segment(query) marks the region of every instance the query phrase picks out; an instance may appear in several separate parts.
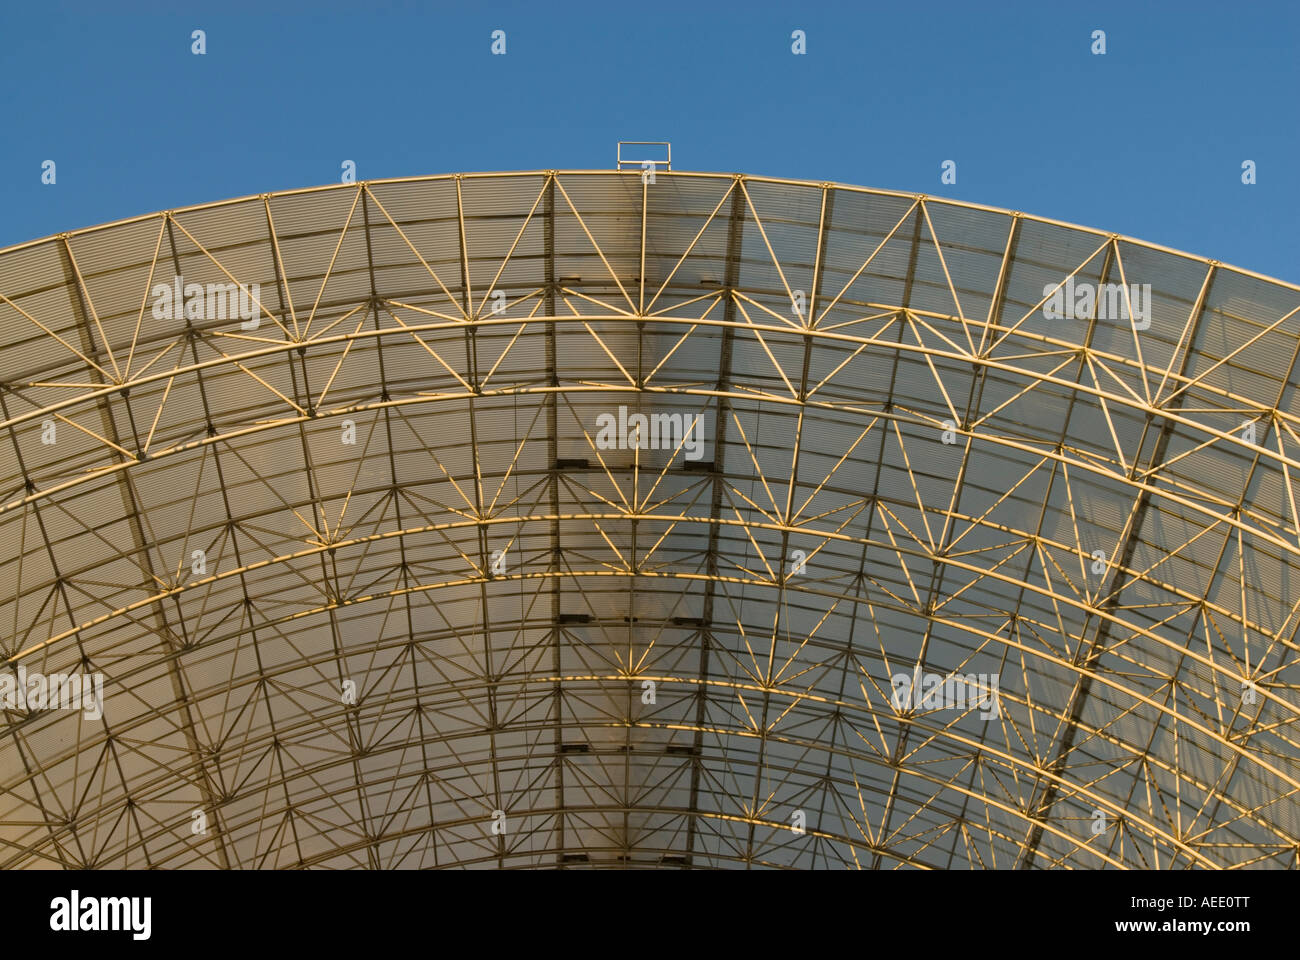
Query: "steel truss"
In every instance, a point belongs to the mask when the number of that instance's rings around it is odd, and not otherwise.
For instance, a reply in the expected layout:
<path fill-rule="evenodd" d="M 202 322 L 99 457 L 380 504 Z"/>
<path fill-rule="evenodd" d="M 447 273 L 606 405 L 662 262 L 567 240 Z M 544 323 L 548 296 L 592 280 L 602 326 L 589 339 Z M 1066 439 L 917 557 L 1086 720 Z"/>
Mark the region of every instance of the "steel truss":
<path fill-rule="evenodd" d="M 1119 236 L 938 198 L 727 174 L 549 171 L 377 181 L 256 197 L 148 216 L 0 251 L 0 543 L 5 662 L 34 672 L 100 671 L 106 680 L 105 714 L 7 709 L 0 758 L 0 864 L 6 867 L 764 866 L 769 867 L 1292 867 L 1300 856 L 1296 565 L 1300 542 L 1293 478 L 1300 467 L 1300 288 Z M 152 289 L 174 278 L 261 288 L 256 329 L 228 316 L 154 319 Z M 602 446 L 597 421 L 619 409 L 700 419 L 704 450 Z M 912 672 L 996 677 L 1001 708 L 894 705 L 890 678 Z M 1151 285 L 1149 325 L 1097 301 L 1073 320 L 1047 319 L 1048 290 L 1069 283 Z"/>

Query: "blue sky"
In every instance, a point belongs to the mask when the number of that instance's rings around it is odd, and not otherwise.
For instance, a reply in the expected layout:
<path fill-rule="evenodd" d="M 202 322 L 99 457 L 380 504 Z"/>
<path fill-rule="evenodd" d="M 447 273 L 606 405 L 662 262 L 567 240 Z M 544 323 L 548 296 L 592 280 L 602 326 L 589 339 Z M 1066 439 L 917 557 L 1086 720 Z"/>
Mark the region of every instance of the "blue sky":
<path fill-rule="evenodd" d="M 1300 3 L 1117 2 L 719 3 L 413 3 L 233 3 L 125 4 L 5 3 L 0 19 L 5 109 L 0 124 L 0 245 L 172 207 L 338 181 L 343 160 L 355 160 L 359 179 L 465 171 L 611 167 L 619 139 L 671 140 L 675 169 L 742 172 L 942 195 L 1115 231 L 1300 283 Z M 492 30 L 506 30 L 507 55 L 490 54 Z M 207 54 L 190 54 L 193 29 L 206 31 Z M 1106 31 L 1107 54 L 1090 53 L 1092 30 Z M 791 54 L 791 31 L 806 31 L 807 54 Z M 957 161 L 957 184 L 940 183 L 941 163 Z M 1257 184 L 1241 184 L 1242 161 L 1256 161 Z M 56 161 L 57 183 L 41 184 L 41 163 Z"/>

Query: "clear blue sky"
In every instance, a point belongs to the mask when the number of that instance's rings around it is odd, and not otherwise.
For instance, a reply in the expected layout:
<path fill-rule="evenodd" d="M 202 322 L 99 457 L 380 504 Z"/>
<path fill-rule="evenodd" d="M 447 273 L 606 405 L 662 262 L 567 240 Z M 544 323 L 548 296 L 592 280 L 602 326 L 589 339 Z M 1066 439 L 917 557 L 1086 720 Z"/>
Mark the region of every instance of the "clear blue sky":
<path fill-rule="evenodd" d="M 338 181 L 342 160 L 356 160 L 359 179 L 465 171 L 611 167 L 619 139 L 672 140 L 675 169 L 727 171 L 840 182 L 953 197 L 1115 231 L 1300 283 L 1300 3 L 1030 2 L 772 3 L 768 2 L 406 3 L 365 0 L 342 4 L 179 3 L 123 4 L 112 14 L 89 3 L 6 2 L 1 13 L 0 245 L 171 207 Z M 507 55 L 490 55 L 491 31 L 506 30 Z M 1092 30 L 1106 30 L 1107 55 L 1090 54 Z M 193 29 L 206 30 L 207 55 L 190 54 Z M 41 162 L 57 161 L 57 184 L 41 185 Z M 940 164 L 956 160 L 957 184 L 940 184 Z M 791 54 L 792 30 L 807 32 L 807 54 Z M 1241 184 L 1241 163 L 1256 161 L 1258 183 Z"/>

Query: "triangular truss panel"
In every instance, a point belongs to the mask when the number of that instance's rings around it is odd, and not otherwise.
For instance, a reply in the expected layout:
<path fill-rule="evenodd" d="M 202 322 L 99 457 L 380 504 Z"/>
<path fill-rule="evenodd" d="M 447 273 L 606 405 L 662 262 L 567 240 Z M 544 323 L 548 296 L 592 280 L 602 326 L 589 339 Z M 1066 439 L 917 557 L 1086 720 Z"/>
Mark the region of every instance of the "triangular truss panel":
<path fill-rule="evenodd" d="M 0 250 L 0 865 L 9 868 L 433 868 L 437 867 L 1152 868 L 1296 867 L 1300 853 L 1300 510 L 1300 288 L 1112 234 L 951 201 L 840 185 L 662 171 L 460 175 L 339 185 L 170 211 Z M 81 706 L 10 694 L 20 678 L 78 675 L 104 692 Z"/>

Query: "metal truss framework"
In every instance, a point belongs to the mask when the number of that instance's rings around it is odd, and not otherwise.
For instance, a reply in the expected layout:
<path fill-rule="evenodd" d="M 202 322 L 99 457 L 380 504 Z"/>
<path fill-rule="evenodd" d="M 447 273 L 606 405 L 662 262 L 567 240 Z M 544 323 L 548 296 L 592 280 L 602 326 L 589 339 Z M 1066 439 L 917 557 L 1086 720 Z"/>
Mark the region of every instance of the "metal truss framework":
<path fill-rule="evenodd" d="M 544 172 L 378 181 L 255 197 L 150 216 L 0 250 L 0 619 L 7 665 L 40 672 L 99 671 L 106 679 L 104 714 L 6 709 L 0 752 L 0 864 L 6 867 L 762 866 L 767 867 L 1294 867 L 1300 854 L 1297 665 L 1300 431 L 1300 288 L 1111 234 L 951 201 L 836 185 L 703 173 Z M 185 283 L 260 285 L 256 328 L 231 316 L 155 319 L 153 288 L 181 276 Z M 890 677 L 920 672 L 996 677 L 1001 709 L 894 705 Z M 703 450 L 598 443 L 598 419 L 619 410 L 699 419 Z M 1048 292 L 1063 285 L 1151 284 L 1149 327 L 1099 297 L 1071 319 L 1047 319 Z"/>

